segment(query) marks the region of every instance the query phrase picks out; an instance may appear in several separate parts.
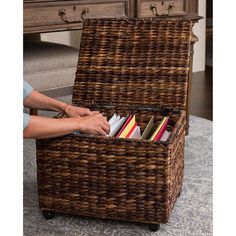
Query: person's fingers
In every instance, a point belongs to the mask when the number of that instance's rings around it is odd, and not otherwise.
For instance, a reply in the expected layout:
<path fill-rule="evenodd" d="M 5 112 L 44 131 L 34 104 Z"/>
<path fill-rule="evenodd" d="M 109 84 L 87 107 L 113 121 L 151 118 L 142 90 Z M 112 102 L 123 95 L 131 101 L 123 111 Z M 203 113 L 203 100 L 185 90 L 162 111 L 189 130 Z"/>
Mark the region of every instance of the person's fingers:
<path fill-rule="evenodd" d="M 110 126 L 109 121 L 108 123 L 107 119 L 103 119 L 103 123 L 107 125 L 108 126 Z"/>
<path fill-rule="evenodd" d="M 92 116 L 98 119 L 101 119 L 102 117 L 101 113 L 95 113 L 93 114 L 92 115 Z"/>
<path fill-rule="evenodd" d="M 102 127 L 102 129 L 107 133 L 105 134 L 109 133 L 109 127 L 107 127 L 107 126 L 103 124 Z"/>
<path fill-rule="evenodd" d="M 102 119 L 107 120 L 107 117 L 100 113 L 94 113 L 96 114 L 98 118 Z"/>
<path fill-rule="evenodd" d="M 102 115 L 103 116 L 99 117 L 103 122 L 108 122 L 107 119 L 108 118 Z"/>
<path fill-rule="evenodd" d="M 81 116 L 85 116 L 92 115 L 91 111 L 89 109 L 85 108 L 84 108 L 80 110 L 79 113 Z"/>
<path fill-rule="evenodd" d="M 101 112 L 97 111 L 91 111 L 91 114 L 99 114 Z"/>
<path fill-rule="evenodd" d="M 107 121 L 103 121 L 102 125 L 103 124 L 106 128 L 107 127 L 108 130 L 110 130 L 110 125 Z"/>
<path fill-rule="evenodd" d="M 100 135 L 104 136 L 108 135 L 107 134 L 101 127 L 98 131 Z"/>
<path fill-rule="evenodd" d="M 86 109 L 85 111 L 88 115 L 92 115 L 93 113 L 90 109 Z"/>

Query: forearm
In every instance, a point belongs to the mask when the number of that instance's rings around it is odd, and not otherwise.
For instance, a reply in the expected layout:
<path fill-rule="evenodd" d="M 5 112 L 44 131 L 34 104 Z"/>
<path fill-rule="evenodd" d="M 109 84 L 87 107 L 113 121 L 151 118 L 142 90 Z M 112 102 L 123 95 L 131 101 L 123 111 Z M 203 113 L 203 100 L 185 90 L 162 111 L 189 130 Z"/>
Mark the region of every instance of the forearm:
<path fill-rule="evenodd" d="M 64 135 L 69 134 L 80 129 L 80 118 L 66 118 L 58 119 L 43 117 L 35 116 L 31 116 L 29 124 L 24 130 L 24 138 L 35 138 L 39 139 L 44 138 L 50 138 Z"/>
<path fill-rule="evenodd" d="M 24 106 L 29 108 L 33 108 L 45 110 L 50 110 L 55 111 L 64 112 L 66 105 L 66 103 L 62 102 L 46 96 L 36 91 L 34 91 L 25 99 L 24 100 Z"/>

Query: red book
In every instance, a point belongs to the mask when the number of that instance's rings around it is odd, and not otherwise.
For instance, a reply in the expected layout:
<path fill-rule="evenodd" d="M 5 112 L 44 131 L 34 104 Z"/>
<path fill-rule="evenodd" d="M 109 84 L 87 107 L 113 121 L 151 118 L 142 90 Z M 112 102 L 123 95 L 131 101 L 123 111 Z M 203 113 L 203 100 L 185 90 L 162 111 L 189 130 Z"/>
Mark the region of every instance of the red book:
<path fill-rule="evenodd" d="M 137 127 L 137 123 L 135 123 L 129 132 L 126 136 L 126 138 L 129 138 L 130 136 L 133 132 L 136 127 Z"/>
<path fill-rule="evenodd" d="M 154 141 L 159 141 L 166 129 L 169 118 L 166 119 L 166 120 L 159 131 L 154 138 Z"/>
<path fill-rule="evenodd" d="M 122 127 L 119 132 L 116 136 L 118 138 L 122 132 L 126 127 L 130 121 L 132 119 L 133 115 L 130 115 L 127 119 L 125 123 Z"/>

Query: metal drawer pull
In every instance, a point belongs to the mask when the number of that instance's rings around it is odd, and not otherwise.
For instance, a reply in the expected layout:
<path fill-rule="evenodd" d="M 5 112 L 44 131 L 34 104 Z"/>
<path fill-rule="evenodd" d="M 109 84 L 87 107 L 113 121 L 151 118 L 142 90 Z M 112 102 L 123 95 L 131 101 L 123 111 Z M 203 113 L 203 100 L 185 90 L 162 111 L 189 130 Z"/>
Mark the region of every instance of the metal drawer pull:
<path fill-rule="evenodd" d="M 167 16 L 171 14 L 173 10 L 173 9 L 175 6 L 174 2 L 170 2 L 172 3 L 169 3 L 168 7 L 167 12 L 159 13 L 157 11 L 157 7 L 155 3 L 151 4 L 150 7 L 151 12 L 152 10 L 153 15 L 158 16 Z M 164 4 L 162 1 L 162 5 Z"/>
<path fill-rule="evenodd" d="M 68 18 L 67 13 L 65 9 L 63 9 L 59 10 L 59 13 L 58 13 L 62 20 L 67 23 L 82 23 L 86 16 L 89 12 L 89 9 L 87 8 L 83 8 L 81 12 L 81 19 L 69 19 L 69 16 Z M 76 10 L 75 6 L 74 9 L 75 10 Z"/>

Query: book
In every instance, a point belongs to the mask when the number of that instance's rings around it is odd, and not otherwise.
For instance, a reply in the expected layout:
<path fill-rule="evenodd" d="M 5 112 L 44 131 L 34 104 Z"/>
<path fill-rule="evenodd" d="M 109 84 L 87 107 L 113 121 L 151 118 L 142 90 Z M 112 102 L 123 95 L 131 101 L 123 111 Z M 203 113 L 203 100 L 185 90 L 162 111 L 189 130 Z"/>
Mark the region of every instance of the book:
<path fill-rule="evenodd" d="M 140 126 L 136 126 L 136 127 L 132 133 L 130 134 L 129 138 L 136 139 L 140 139 L 141 137 L 141 133 Z"/>
<path fill-rule="evenodd" d="M 125 117 L 121 117 L 115 113 L 109 120 L 108 122 L 110 125 L 110 130 L 109 134 L 105 135 L 108 137 L 127 138 L 129 138 L 142 140 L 149 137 L 154 125 L 154 116 L 152 116 L 147 125 L 142 135 L 141 134 L 141 130 L 140 126 L 138 126 L 135 119 L 135 115 L 128 115 Z M 159 125 L 153 133 L 150 138 L 150 140 L 159 141 L 157 140 L 166 141 L 169 137 L 171 132 L 168 132 L 166 129 L 169 118 L 170 117 L 163 117 Z M 80 134 L 80 131 L 75 131 L 77 132 L 73 132 L 73 134 Z"/>
<path fill-rule="evenodd" d="M 126 120 L 128 117 L 122 117 L 120 120 L 110 127 L 110 131 L 108 136 L 112 137 L 116 136 L 116 135 L 124 124 Z"/>
<path fill-rule="evenodd" d="M 154 123 L 154 116 L 152 116 L 150 120 L 143 133 L 140 139 L 142 140 L 147 138 L 151 131 L 153 127 Z"/>
<path fill-rule="evenodd" d="M 171 133 L 170 131 L 165 130 L 165 131 L 162 136 L 161 135 L 160 141 L 167 141 Z"/>
<path fill-rule="evenodd" d="M 132 127 L 128 133 L 125 138 L 129 138 L 130 136 L 137 127 L 137 123 L 135 123 Z"/>
<path fill-rule="evenodd" d="M 154 139 L 157 135 L 158 133 L 161 129 L 165 123 L 168 118 L 169 117 L 163 117 L 163 118 L 160 123 L 159 125 L 151 136 L 149 140 L 154 140 Z"/>
<path fill-rule="evenodd" d="M 109 120 L 108 122 L 111 126 L 117 116 L 116 113 L 109 119 Z"/>
<path fill-rule="evenodd" d="M 160 129 L 154 138 L 155 141 L 159 141 L 161 137 L 165 131 L 167 126 L 168 120 L 169 119 L 168 116 L 165 120 L 165 121 Z"/>
<path fill-rule="evenodd" d="M 125 122 L 125 127 L 123 128 L 122 126 L 122 130 L 118 136 L 116 137 L 121 138 L 126 138 L 130 131 L 132 130 L 136 123 L 135 120 L 135 115 L 131 115 L 127 120 L 126 124 Z"/>
<path fill-rule="evenodd" d="M 116 112 L 110 119 L 108 122 L 110 125 L 111 127 L 113 125 L 120 120 L 121 117 L 118 115 L 116 115 Z"/>
<path fill-rule="evenodd" d="M 125 128 L 132 118 L 133 116 L 132 115 L 128 115 L 128 116 L 124 124 L 121 128 L 119 132 L 116 136 L 118 138 Z"/>

